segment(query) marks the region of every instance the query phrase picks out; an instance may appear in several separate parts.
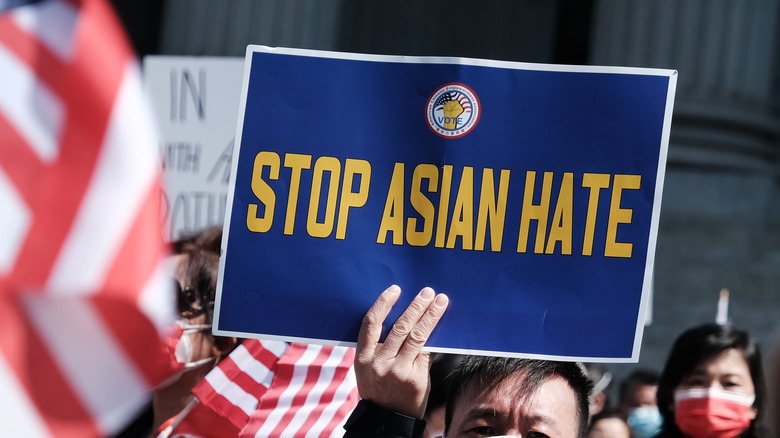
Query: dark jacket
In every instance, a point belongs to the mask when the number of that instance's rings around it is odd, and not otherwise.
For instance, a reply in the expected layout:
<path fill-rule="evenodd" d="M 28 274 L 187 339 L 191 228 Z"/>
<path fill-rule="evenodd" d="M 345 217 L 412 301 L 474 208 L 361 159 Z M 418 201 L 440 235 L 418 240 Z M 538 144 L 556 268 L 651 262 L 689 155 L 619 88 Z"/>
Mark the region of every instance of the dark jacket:
<path fill-rule="evenodd" d="M 367 400 L 360 400 L 344 426 L 346 431 L 344 438 L 372 437 L 377 438 L 422 438 L 426 424 L 424 420 L 414 418 L 388 410 Z"/>

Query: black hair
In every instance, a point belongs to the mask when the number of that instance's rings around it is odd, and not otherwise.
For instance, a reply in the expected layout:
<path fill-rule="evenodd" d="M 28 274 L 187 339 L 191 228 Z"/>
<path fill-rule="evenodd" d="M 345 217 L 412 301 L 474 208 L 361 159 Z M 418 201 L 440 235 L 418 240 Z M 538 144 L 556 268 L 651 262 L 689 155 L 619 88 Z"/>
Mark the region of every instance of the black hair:
<path fill-rule="evenodd" d="M 760 422 L 765 400 L 765 381 L 760 351 L 756 342 L 746 331 L 738 329 L 731 325 L 722 325 L 711 323 L 691 328 L 678 337 L 672 348 L 659 381 L 657 396 L 657 403 L 664 420 L 661 435 L 671 437 L 682 437 L 681 432 L 675 423 L 674 408 L 674 390 L 686 376 L 693 372 L 697 365 L 707 360 L 714 358 L 728 350 L 735 349 L 741 352 L 746 360 L 754 387 L 756 397 L 753 407 L 757 409 L 758 414 L 742 437 L 760 437 Z"/>
<path fill-rule="evenodd" d="M 621 382 L 619 389 L 619 402 L 621 405 L 625 405 L 629 398 L 633 396 L 634 392 L 641 386 L 657 386 L 661 375 L 655 371 L 647 369 L 636 369 L 626 376 Z"/>
<path fill-rule="evenodd" d="M 463 360 L 465 356 L 461 355 L 442 353 L 437 353 L 430 370 L 431 386 L 426 406 L 426 416 L 435 409 L 445 406 L 449 393 L 449 388 L 453 373 L 458 364 Z"/>
<path fill-rule="evenodd" d="M 211 226 L 190 234 L 185 234 L 173 243 L 173 254 L 184 254 L 188 256 L 186 272 L 182 289 L 187 290 L 192 290 L 194 294 L 192 305 L 198 304 L 199 307 L 191 309 L 197 313 L 206 313 L 206 323 L 212 323 L 217 283 L 217 278 L 221 246 L 222 230 L 221 226 Z"/>
<path fill-rule="evenodd" d="M 548 361 L 529 359 L 480 356 L 469 356 L 454 370 L 450 388 L 450 395 L 447 401 L 445 415 L 445 435 L 449 428 L 455 407 L 461 397 L 471 388 L 484 388 L 499 383 L 509 377 L 521 372 L 525 373 L 523 393 L 517 395 L 519 400 L 535 392 L 549 377 L 558 376 L 564 378 L 575 393 L 577 399 L 578 413 L 578 436 L 584 438 L 587 429 L 589 414 L 589 397 L 593 386 L 583 366 L 577 363 Z"/>

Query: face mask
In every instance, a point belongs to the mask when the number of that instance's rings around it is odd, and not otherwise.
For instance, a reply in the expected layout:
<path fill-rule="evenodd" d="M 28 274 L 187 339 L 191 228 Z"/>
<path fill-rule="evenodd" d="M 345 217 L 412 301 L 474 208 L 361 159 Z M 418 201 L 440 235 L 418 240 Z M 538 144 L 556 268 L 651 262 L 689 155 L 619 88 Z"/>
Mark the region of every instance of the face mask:
<path fill-rule="evenodd" d="M 197 361 L 192 361 L 193 348 L 191 339 L 192 338 L 188 335 L 211 329 L 211 325 L 209 324 L 192 325 L 181 322 L 177 322 L 177 327 L 181 328 L 181 334 L 175 349 L 174 356 L 177 362 L 182 364 L 182 368 L 191 368 L 199 365 L 204 364 L 213 359 L 212 357 L 207 358 Z"/>
<path fill-rule="evenodd" d="M 626 421 L 636 438 L 652 438 L 659 432 L 662 424 L 662 417 L 660 412 L 656 406 L 642 406 L 630 410 Z"/>
<path fill-rule="evenodd" d="M 680 430 L 686 435 L 697 438 L 732 438 L 748 428 L 751 422 L 751 408 L 755 400 L 755 395 L 749 396 L 733 392 L 709 388 L 697 388 L 693 389 L 675 391 L 675 422 Z"/>
<path fill-rule="evenodd" d="M 192 325 L 178 320 L 175 325 L 172 327 L 165 343 L 169 358 L 167 367 L 170 370 L 166 373 L 169 377 L 159 386 L 164 387 L 169 385 L 178 380 L 182 373 L 189 369 L 203 365 L 212 361 L 214 357 L 209 357 L 196 361 L 192 361 L 193 348 L 190 334 L 191 334 L 211 329 L 211 324 Z"/>

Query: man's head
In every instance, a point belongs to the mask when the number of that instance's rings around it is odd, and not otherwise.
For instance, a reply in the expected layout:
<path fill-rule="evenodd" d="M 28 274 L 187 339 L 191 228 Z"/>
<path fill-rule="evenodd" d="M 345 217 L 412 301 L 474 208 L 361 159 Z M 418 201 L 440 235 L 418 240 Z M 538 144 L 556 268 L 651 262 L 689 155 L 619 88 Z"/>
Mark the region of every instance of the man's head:
<path fill-rule="evenodd" d="M 593 385 L 579 364 L 526 359 L 472 356 L 459 365 L 453 376 L 451 390 L 446 409 L 446 434 L 448 438 L 455 438 L 472 434 L 496 435 L 519 434 L 524 436 L 533 430 L 553 438 L 565 438 L 584 437 L 587 427 L 589 407 L 588 398 Z"/>
<path fill-rule="evenodd" d="M 625 418 L 631 409 L 646 406 L 656 406 L 656 393 L 658 386 L 659 374 L 654 371 L 645 369 L 637 369 L 625 377 L 621 382 L 618 409 Z"/>

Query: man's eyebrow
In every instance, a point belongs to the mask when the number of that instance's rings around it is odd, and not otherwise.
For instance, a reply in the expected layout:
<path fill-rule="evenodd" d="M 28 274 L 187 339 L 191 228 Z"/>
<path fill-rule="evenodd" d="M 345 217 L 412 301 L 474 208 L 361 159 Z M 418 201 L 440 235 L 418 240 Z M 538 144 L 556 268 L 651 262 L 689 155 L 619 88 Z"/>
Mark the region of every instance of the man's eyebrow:
<path fill-rule="evenodd" d="M 470 420 L 489 417 L 497 417 L 497 411 L 493 408 L 475 408 L 468 412 L 466 418 Z M 555 422 L 553 417 L 542 414 L 539 414 L 531 416 L 525 418 L 534 424 L 554 424 Z"/>
<path fill-rule="evenodd" d="M 467 419 L 473 419 L 489 417 L 496 417 L 497 415 L 496 410 L 492 408 L 475 408 L 468 412 Z"/>

